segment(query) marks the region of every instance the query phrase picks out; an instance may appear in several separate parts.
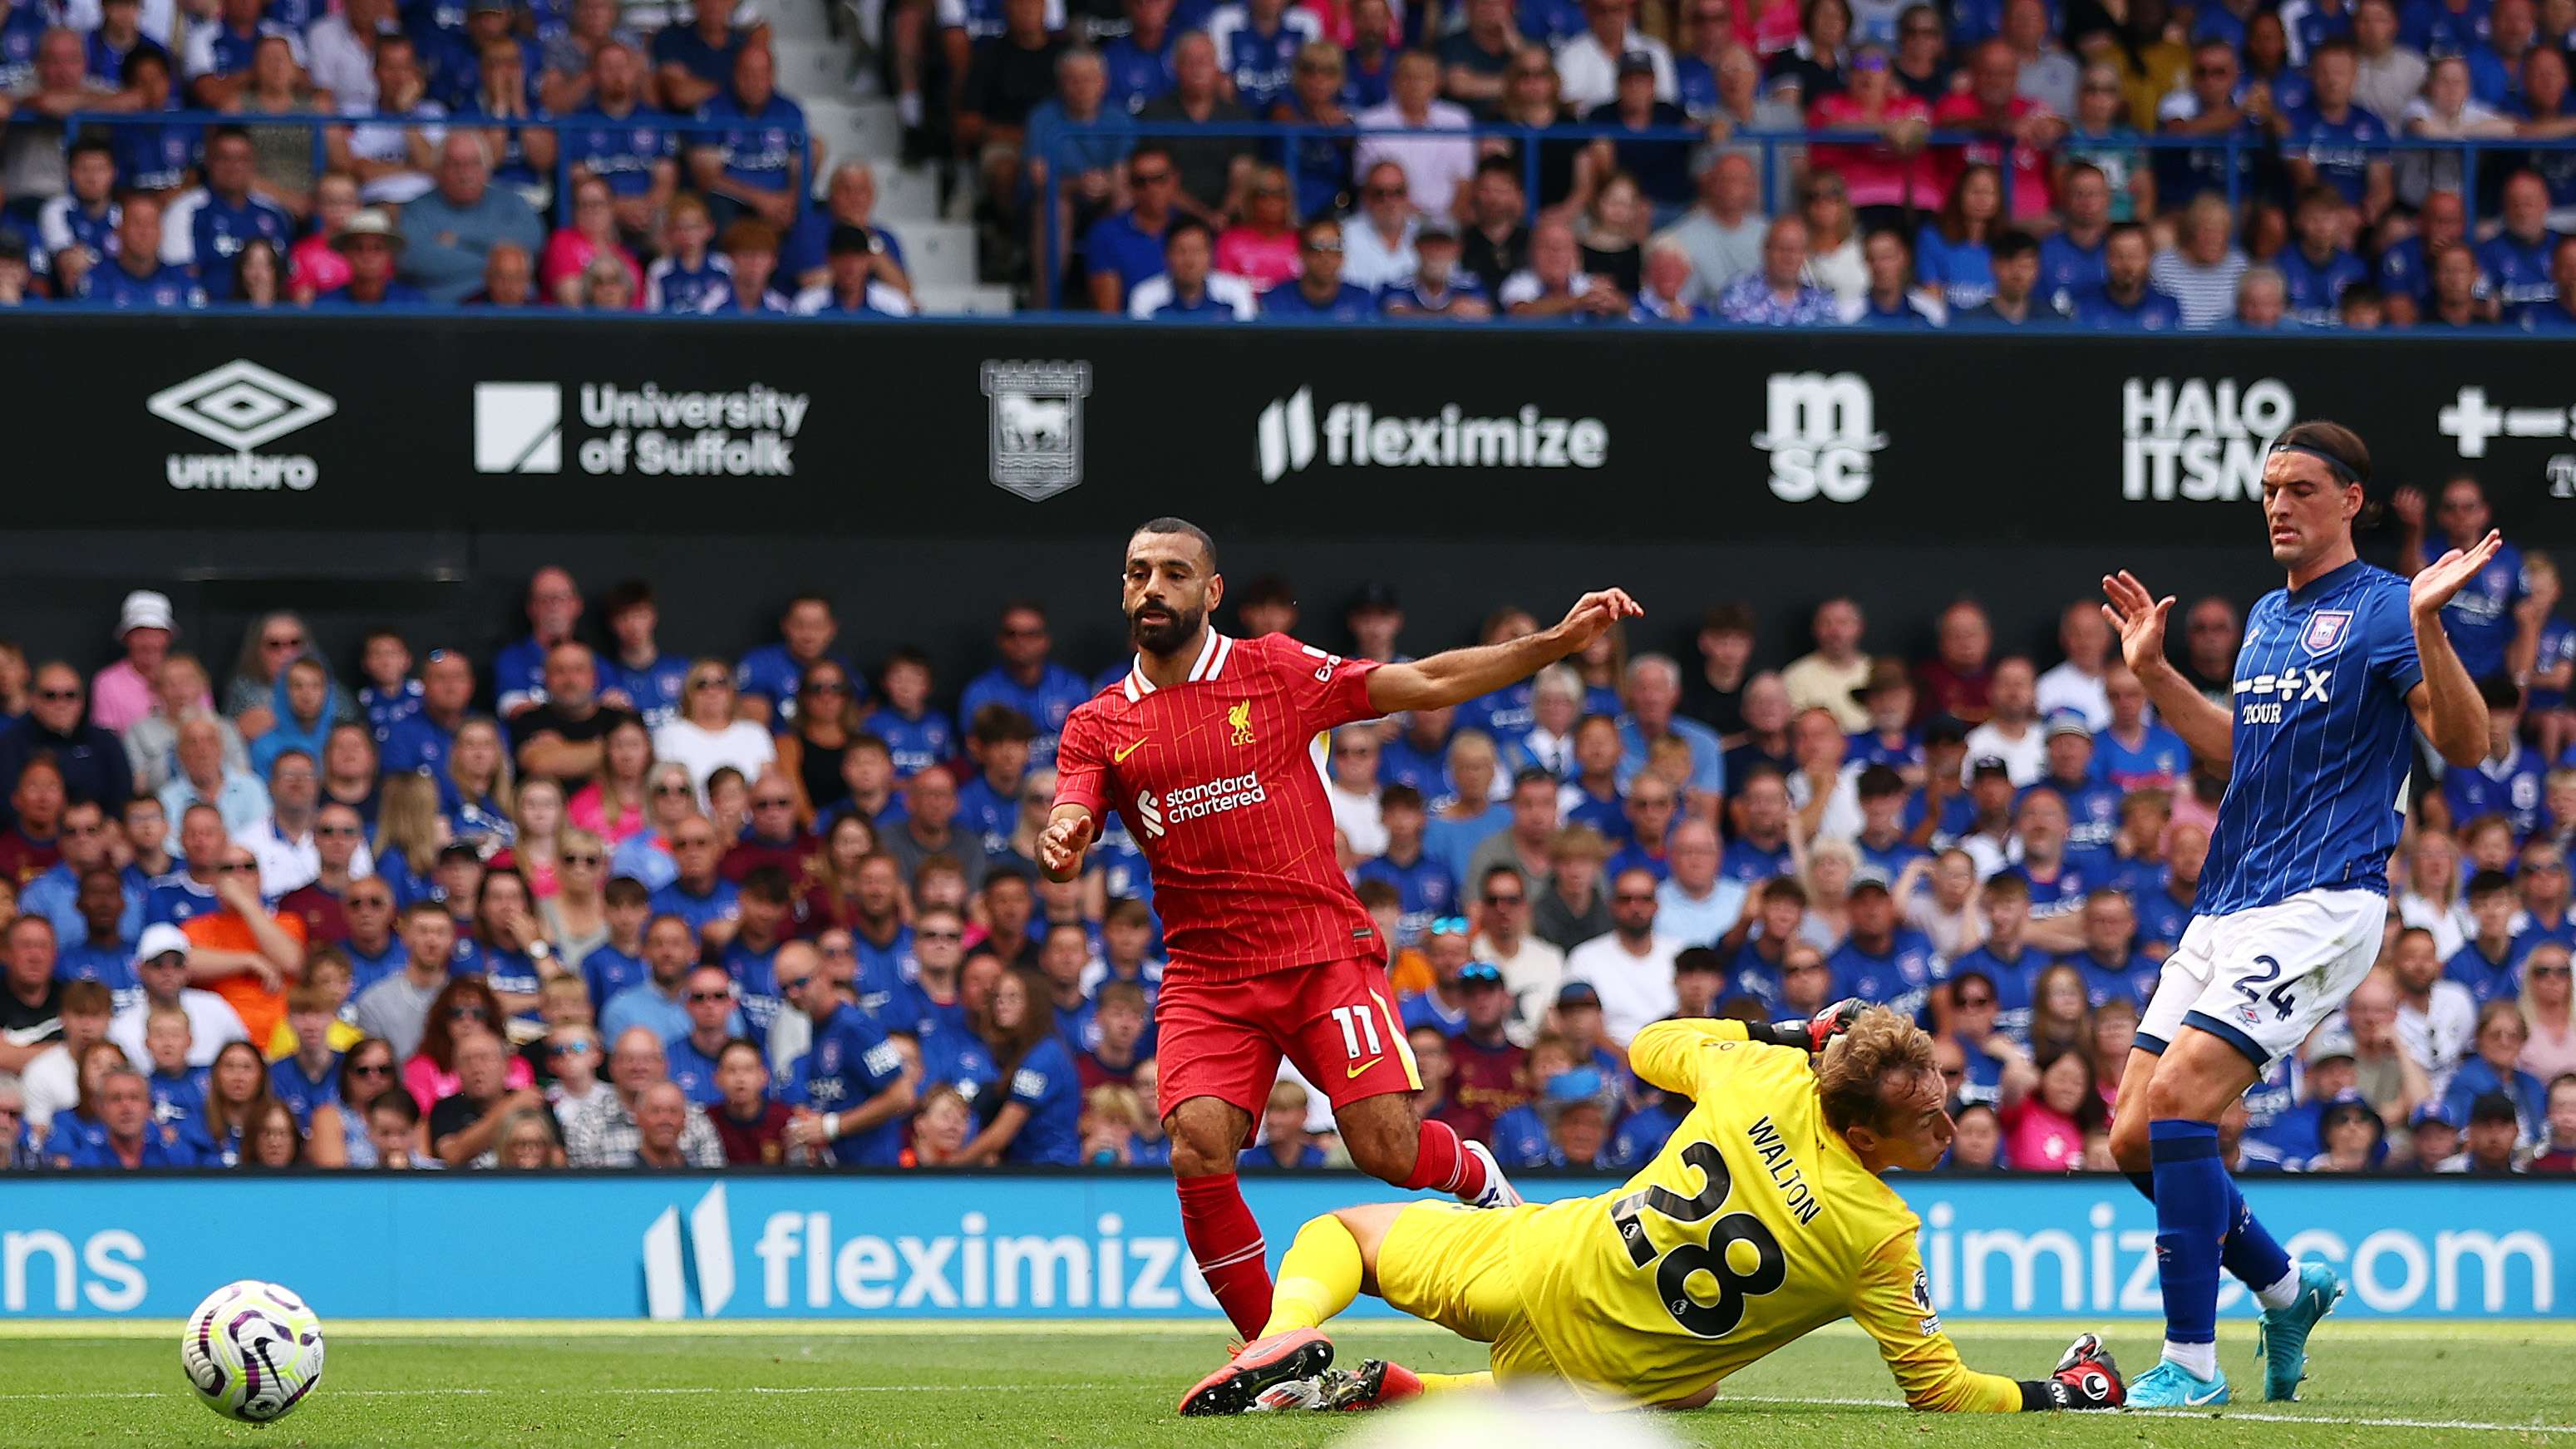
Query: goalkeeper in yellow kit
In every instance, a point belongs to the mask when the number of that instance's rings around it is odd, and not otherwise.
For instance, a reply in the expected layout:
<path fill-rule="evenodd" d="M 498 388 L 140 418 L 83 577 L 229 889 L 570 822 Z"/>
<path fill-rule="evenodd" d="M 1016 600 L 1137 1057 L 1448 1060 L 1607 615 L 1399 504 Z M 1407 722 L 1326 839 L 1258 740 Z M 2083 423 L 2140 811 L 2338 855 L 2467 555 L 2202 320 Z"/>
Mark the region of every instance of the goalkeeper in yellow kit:
<path fill-rule="evenodd" d="M 2025 1382 L 1969 1371 L 1938 1324 L 1916 1248 L 1917 1220 L 1877 1173 L 1935 1167 L 1954 1132 L 1930 1036 L 1890 1010 L 1843 1002 L 1807 1023 L 1672 1020 L 1646 1027 L 1630 1044 L 1635 1075 L 1696 1103 L 1653 1161 L 1614 1194 L 1482 1212 L 1429 1202 L 1372 1204 L 1310 1220 L 1284 1258 L 1264 1333 L 1181 1400 L 1184 1415 L 1283 1408 L 1372 1409 L 1426 1392 L 1499 1383 L 1559 1385 L 1595 1406 L 1699 1407 L 1728 1375 L 1825 1324 L 1849 1316 L 1871 1335 L 1914 1408 L 1970 1412 L 2117 1407 L 2124 1393 L 2115 1365 L 2087 1333 L 2047 1378 Z M 1318 1326 L 1365 1292 L 1491 1347 L 1491 1374 L 1419 1375 L 1382 1360 L 1331 1372 L 1332 1345 Z"/>

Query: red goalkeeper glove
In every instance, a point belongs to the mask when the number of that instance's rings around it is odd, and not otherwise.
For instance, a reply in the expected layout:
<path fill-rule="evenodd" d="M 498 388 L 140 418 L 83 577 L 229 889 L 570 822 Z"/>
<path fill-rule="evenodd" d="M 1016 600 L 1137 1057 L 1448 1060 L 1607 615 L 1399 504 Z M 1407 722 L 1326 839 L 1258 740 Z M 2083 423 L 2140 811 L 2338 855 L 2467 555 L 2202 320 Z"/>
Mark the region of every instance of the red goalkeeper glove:
<path fill-rule="evenodd" d="M 1774 1045 L 1795 1047 L 1813 1053 L 1822 1051 L 1832 1038 L 1847 1031 L 1867 1004 L 1857 998 L 1847 998 L 1829 1005 L 1811 1017 L 1749 1026 L 1748 1034 L 1752 1039 Z"/>
<path fill-rule="evenodd" d="M 2089 1333 L 2079 1335 L 2047 1380 L 2023 1383 L 2024 1409 L 2100 1410 L 2118 1408 L 2125 1402 L 2125 1384 L 2113 1360 L 2096 1335 Z"/>

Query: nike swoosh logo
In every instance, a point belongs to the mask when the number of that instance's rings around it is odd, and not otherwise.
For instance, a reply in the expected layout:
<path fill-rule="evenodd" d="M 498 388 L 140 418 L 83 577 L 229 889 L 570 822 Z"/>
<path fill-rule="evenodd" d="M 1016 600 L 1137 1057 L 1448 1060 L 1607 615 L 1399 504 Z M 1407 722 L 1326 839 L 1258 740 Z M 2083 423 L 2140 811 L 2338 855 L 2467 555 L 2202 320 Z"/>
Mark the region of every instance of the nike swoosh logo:
<path fill-rule="evenodd" d="M 1373 1057 L 1347 1069 L 1346 1074 L 1346 1079 L 1354 1079 L 1383 1059 L 1382 1055 L 1377 1057 Z"/>
<path fill-rule="evenodd" d="M 1142 747 L 1146 740 L 1141 738 L 1122 749 L 1113 752 L 1113 763 L 1121 763 L 1138 749 Z"/>
<path fill-rule="evenodd" d="M 2184 1403 L 2188 1406 L 2201 1406 L 2210 1403 L 2219 1397 L 2224 1391 L 2224 1385 L 2210 1389 L 2207 1393 L 2198 1396 L 2186 1395 Z"/>

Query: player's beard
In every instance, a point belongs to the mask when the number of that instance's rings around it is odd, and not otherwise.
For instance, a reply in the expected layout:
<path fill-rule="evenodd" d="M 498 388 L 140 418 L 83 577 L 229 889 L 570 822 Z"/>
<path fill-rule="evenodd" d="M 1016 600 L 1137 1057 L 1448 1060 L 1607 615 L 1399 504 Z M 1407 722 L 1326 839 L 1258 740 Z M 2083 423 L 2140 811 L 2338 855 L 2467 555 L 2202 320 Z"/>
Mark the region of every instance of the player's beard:
<path fill-rule="evenodd" d="M 1186 609 L 1168 605 L 1148 605 L 1129 616 L 1131 641 L 1141 651 L 1158 655 L 1169 655 L 1198 633 L 1205 620 L 1205 609 Z M 1143 608 L 1158 608 L 1168 611 L 1160 617 L 1144 618 Z"/>

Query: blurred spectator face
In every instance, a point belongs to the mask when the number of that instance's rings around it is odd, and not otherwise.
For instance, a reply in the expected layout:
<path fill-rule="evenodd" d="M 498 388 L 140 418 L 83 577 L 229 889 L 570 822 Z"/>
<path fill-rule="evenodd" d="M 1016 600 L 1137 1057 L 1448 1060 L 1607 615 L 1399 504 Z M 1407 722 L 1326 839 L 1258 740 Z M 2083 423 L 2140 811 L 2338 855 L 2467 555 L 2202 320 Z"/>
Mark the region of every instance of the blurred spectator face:
<path fill-rule="evenodd" d="M 2576 1083 L 2562 1080 L 2552 1085 L 2547 1098 L 2547 1123 L 2551 1145 L 2561 1148 L 2576 1147 Z"/>
<path fill-rule="evenodd" d="M 1315 114 L 1334 103 L 1342 88 L 1344 67 L 1341 51 L 1327 41 L 1312 41 L 1300 49 L 1293 67 L 1292 86 L 1308 114 Z M 1403 93 L 1403 72 L 1400 67 L 1394 89 L 1398 97 Z"/>
<path fill-rule="evenodd" d="M 2311 57 L 2310 72 L 2315 101 L 2320 110 L 2337 110 L 2350 102 L 2357 73 L 2356 57 L 2337 48 L 2323 50 Z"/>
<path fill-rule="evenodd" d="M 1637 840 L 1650 843 L 1662 841 L 1670 830 L 1676 803 L 1675 792 L 1661 779 L 1641 775 L 1632 785 L 1625 812 Z"/>
<path fill-rule="evenodd" d="M 2112 289 L 2124 294 L 2133 294 L 2147 282 L 2151 256 L 2147 238 L 2138 231 L 2121 231 L 2113 233 L 2106 244 L 2104 259 L 2106 280 Z"/>
<path fill-rule="evenodd" d="M 1777 775 L 1765 774 L 1746 785 L 1740 797 L 1747 834 L 1768 839 L 1785 830 L 1790 804 L 1786 786 Z"/>
<path fill-rule="evenodd" d="M 1542 221 L 1532 232 L 1529 255 L 1529 266 L 1542 283 L 1551 291 L 1560 291 L 1570 286 L 1579 268 L 1580 258 L 1579 247 L 1571 227 L 1562 221 Z"/>
<path fill-rule="evenodd" d="M 253 146 L 248 136 L 239 134 L 219 134 L 207 143 L 205 154 L 209 189 L 218 196 L 236 202 L 249 192 L 254 176 Z"/>
<path fill-rule="evenodd" d="M 115 182 L 115 166 L 111 154 L 94 151 L 84 151 L 72 155 L 69 161 L 68 178 L 73 195 L 86 205 L 94 206 L 107 200 Z"/>
<path fill-rule="evenodd" d="M 1808 239 L 1804 223 L 1795 217 L 1785 216 L 1774 220 L 1766 234 L 1763 246 L 1763 262 L 1766 281 L 1775 291 L 1790 291 L 1799 285 L 1808 261 Z"/>
<path fill-rule="evenodd" d="M 1793 747 L 1795 758 L 1802 767 L 1840 767 L 1848 742 L 1833 714 L 1822 709 L 1812 709 L 1799 715 L 1794 732 Z"/>
<path fill-rule="evenodd" d="M 2069 170 L 2063 196 L 2064 209 L 2070 226 L 2088 232 L 2107 224 L 2110 215 L 2111 197 L 2107 178 L 2096 168 L 2078 167 Z"/>
<path fill-rule="evenodd" d="M 1853 891 L 1848 897 L 1853 937 L 1881 945 L 1892 936 L 1897 922 L 1896 906 L 1888 891 L 1873 886 Z"/>
<path fill-rule="evenodd" d="M 474 1030 L 455 1043 L 454 1060 L 460 1092 L 471 1101 L 486 1102 L 499 1098 L 505 1088 L 507 1054 L 500 1037 L 487 1030 Z"/>
<path fill-rule="evenodd" d="M 635 55 L 624 46 L 611 44 L 601 47 L 593 57 L 593 84 L 596 97 L 601 106 L 612 113 L 620 113 L 635 101 L 637 86 L 637 65 Z"/>
<path fill-rule="evenodd" d="M 2473 1167 L 2485 1170 L 2502 1170 L 2511 1163 L 2518 1135 L 2517 1123 L 2509 1120 L 2473 1122 L 2466 1133 L 2466 1151 Z"/>
<path fill-rule="evenodd" d="M 1270 1142 L 1303 1141 L 1307 1104 L 1304 1093 L 1294 1088 L 1292 1084 L 1284 1084 L 1274 1090 L 1265 1110 L 1263 1120 L 1264 1140 Z"/>
<path fill-rule="evenodd" d="M 2474 307 L 2478 269 L 2476 260 L 2465 248 L 2455 246 L 2443 252 L 2435 261 L 2433 267 L 2433 292 L 2437 308 L 2447 311 L 2465 311 Z"/>
<path fill-rule="evenodd" d="M 1823 1007 L 1831 976 L 1821 954 L 1811 945 L 1801 942 L 1791 946 L 1783 960 L 1782 993 L 1784 1007 L 1793 1014 L 1809 1014 Z"/>
<path fill-rule="evenodd" d="M 484 144 L 478 132 L 458 130 L 449 132 L 441 147 L 438 181 L 441 195 L 459 207 L 472 207 L 480 202 L 485 192 L 490 172 Z M 243 148 L 246 154 L 249 146 L 245 137 Z"/>
<path fill-rule="evenodd" d="M 1904 243 L 1893 232 L 1877 231 L 1870 234 L 1863 247 L 1871 292 L 1876 296 L 1891 299 L 1906 290 L 1908 257 Z"/>
<path fill-rule="evenodd" d="M 2363 53 L 2374 56 L 2384 54 L 2394 43 L 2398 29 L 2398 18 L 2392 0 L 2364 0 L 2354 8 L 2353 27 L 2356 44 Z"/>
<path fill-rule="evenodd" d="M 1995 666 L 1990 687 L 1990 702 L 1996 717 L 2010 721 L 2026 721 L 2032 716 L 2035 706 L 2035 675 L 2030 661 L 2017 657 L 2004 659 Z"/>
<path fill-rule="evenodd" d="M 1951 1152 L 1951 1166 L 1961 1170 L 1987 1170 L 1996 1166 L 2000 1158 L 2001 1138 L 1999 1123 L 1991 1110 L 1975 1106 L 1957 1114 Z"/>
<path fill-rule="evenodd" d="M 2547 185 L 2534 173 L 2526 171 L 2515 174 L 2506 184 L 2503 199 L 2503 212 L 2506 230 L 2528 241 L 2535 241 L 2546 233 L 2550 201 Z"/>
<path fill-rule="evenodd" d="M 1366 177 L 1363 192 L 1364 203 L 1372 223 L 1382 231 L 1391 232 L 1400 228 L 1410 212 L 1409 191 L 1403 167 L 1391 161 L 1385 161 L 1371 167 Z"/>
<path fill-rule="evenodd" d="M 1194 105 L 1203 103 L 1215 95 L 1220 71 L 1214 44 L 1203 31 L 1192 30 L 1175 41 L 1174 60 L 1176 91 L 1184 101 Z"/>
<path fill-rule="evenodd" d="M 758 1051 L 736 1046 L 726 1049 L 717 1070 L 716 1082 L 727 1106 L 738 1116 L 754 1116 L 762 1109 L 768 1084 L 768 1073 Z"/>
<path fill-rule="evenodd" d="M 1747 725 L 1755 732 L 1765 735 L 1775 735 L 1786 730 L 1790 724 L 1792 706 L 1785 686 L 1777 674 L 1767 672 L 1753 677 L 1744 688 L 1742 703 Z"/>
<path fill-rule="evenodd" d="M 376 285 L 387 283 L 393 278 L 396 253 L 391 239 L 381 235 L 358 234 L 349 237 L 339 248 L 350 265 L 353 281 Z"/>
<path fill-rule="evenodd" d="M 2528 109 L 2535 116 L 2554 116 L 2559 113 L 2569 84 L 2569 72 L 2566 57 L 2554 47 L 2538 46 L 2527 52 L 2522 63 L 2521 76 Z"/>
<path fill-rule="evenodd" d="M 1465 1016 L 1470 1030 L 1479 1034 L 1489 1034 L 1498 1029 L 1509 1015 L 1513 1002 L 1509 989 L 1498 981 L 1474 981 L 1465 984 L 1463 1002 Z"/>
<path fill-rule="evenodd" d="M 2206 42 L 2195 52 L 2192 75 L 2192 89 L 2204 110 L 2222 109 L 2231 104 L 2234 89 L 2239 75 L 2238 62 L 2233 48 L 2222 42 Z"/>
<path fill-rule="evenodd" d="M 1184 228 L 1173 232 L 1166 246 L 1167 271 L 1176 288 L 1194 295 L 1204 286 L 1212 266 L 1212 250 L 1207 232 L 1198 228 Z M 1174 174 L 1168 163 L 1156 162 L 1153 174 L 1159 183 L 1154 194 L 1159 198 L 1168 196 L 1170 183 Z"/>
<path fill-rule="evenodd" d="M 1395 32 L 1394 16 L 1387 0 L 1357 0 L 1352 9 L 1355 49 L 1372 52 L 1391 43 Z M 1437 67 L 1433 71 L 1436 82 Z"/>
<path fill-rule="evenodd" d="M 425 708 L 433 714 L 448 719 L 464 711 L 470 705 L 474 684 L 472 668 L 462 656 L 450 651 L 434 651 L 422 672 Z"/>
<path fill-rule="evenodd" d="M 2088 947 L 2099 957 L 2112 958 L 2125 957 L 2129 950 L 2135 927 L 2134 911 L 2125 899 L 2116 895 L 2106 894 L 2090 900 L 2083 909 L 2083 928 Z"/>
<path fill-rule="evenodd" d="M 1693 896 L 1703 896 L 1714 886 L 1720 859 L 1720 850 L 1714 830 L 1702 821 L 1685 821 L 1672 831 L 1668 847 L 1668 858 L 1672 879 Z"/>
<path fill-rule="evenodd" d="M 1464 927 L 1444 921 L 1436 924 L 1426 940 L 1426 954 L 1437 979 L 1444 985 L 1454 985 L 1459 971 L 1465 967 L 1471 958 L 1470 942 Z"/>
<path fill-rule="evenodd" d="M 2556 846 L 2537 839 L 2522 852 L 2517 880 L 2523 904 L 2534 913 L 2554 914 L 2568 903 L 2569 892 L 2569 871 L 2564 855 Z"/>
<path fill-rule="evenodd" d="M 918 965 L 943 974 L 958 967 L 962 954 L 963 932 L 961 919 L 952 911 L 926 911 L 916 923 L 914 930 L 914 953 Z"/>
<path fill-rule="evenodd" d="M 1045 35 L 1045 15 L 1044 0 L 1004 0 L 1004 17 L 1006 25 L 1014 38 L 1024 41 L 1033 41 Z"/>
<path fill-rule="evenodd" d="M 666 1157 L 675 1152 L 686 1126 L 686 1098 L 676 1085 L 664 1081 L 647 1088 L 635 1104 L 634 1115 L 643 1146 L 657 1156 Z"/>
<path fill-rule="evenodd" d="M 2437 190 L 2428 193 L 2419 210 L 2418 227 L 2427 253 L 2456 247 L 2463 241 L 2466 231 L 2466 215 L 2464 198 L 2457 191 Z"/>
<path fill-rule="evenodd" d="M 121 1141 L 130 1142 L 140 1139 L 149 1118 L 150 1104 L 148 1089 L 141 1077 L 128 1073 L 119 1073 L 106 1079 L 97 1094 L 100 1116 L 111 1135 Z"/>
<path fill-rule="evenodd" d="M 588 309 L 596 311 L 631 311 L 635 305 L 635 291 L 632 275 L 616 256 L 603 254 L 592 258 L 582 272 L 583 299 Z M 830 260 L 837 281 L 848 255 L 836 255 Z M 863 271 L 865 258 L 859 258 Z"/>
<path fill-rule="evenodd" d="M 618 1037 L 610 1058 L 611 1079 L 614 1086 L 630 1099 L 655 1083 L 663 1082 L 667 1075 L 667 1059 L 662 1042 L 649 1027 L 631 1027 Z"/>
<path fill-rule="evenodd" d="M 2023 800 L 2017 812 L 2017 833 L 2023 843 L 2026 855 L 2053 864 L 2061 855 L 2068 827 L 2065 806 L 2054 790 L 2034 790 Z"/>
<path fill-rule="evenodd" d="M 1016 671 L 1035 671 L 1045 664 L 1051 645 L 1051 638 L 1045 616 L 1034 608 L 1016 608 L 1006 612 L 1001 619 L 996 642 L 998 652 L 1006 665 Z"/>
<path fill-rule="evenodd" d="M 320 862 L 325 871 L 335 874 L 346 871 L 363 837 L 363 823 L 356 810 L 347 805 L 335 802 L 323 807 L 317 816 L 313 831 Z"/>
<path fill-rule="evenodd" d="M 2240 289 L 2239 320 L 2247 326 L 2266 329 L 2276 328 L 2282 323 L 2286 309 L 2286 293 L 2280 277 L 2258 273 L 2247 276 Z"/>
<path fill-rule="evenodd" d="M 156 238 L 159 234 L 161 211 L 159 200 L 143 195 L 127 197 L 117 231 L 121 258 L 130 263 L 138 257 L 147 261 L 158 256 Z"/>
<path fill-rule="evenodd" d="M 369 1111 L 367 1122 L 369 1138 L 382 1165 L 409 1165 L 415 1144 L 416 1123 L 396 1110 Z"/>
<path fill-rule="evenodd" d="M 1597 1162 L 1607 1137 L 1606 1123 L 1603 1110 L 1597 1102 L 1583 1101 L 1569 1104 L 1559 1109 L 1550 1129 L 1550 1140 L 1571 1164 L 1589 1165 Z"/>
<path fill-rule="evenodd" d="M 1516 226 L 1522 220 L 1525 209 L 1521 186 L 1517 180 L 1499 169 L 1479 171 L 1473 184 L 1471 199 L 1478 225 L 1489 228 Z M 1547 63 L 1541 59 L 1537 61 L 1515 61 L 1512 73 L 1516 84 L 1521 84 L 1526 68 L 1534 64 L 1544 69 Z"/>
<path fill-rule="evenodd" d="M 2528 1038 L 2528 1030 L 2518 1014 L 2499 1011 L 2481 1023 L 2476 1036 L 2476 1049 L 2479 1057 L 2508 1077 Z"/>
<path fill-rule="evenodd" d="M 2334 249 L 2342 234 L 2341 208 L 2329 193 L 2319 193 L 2301 200 L 2295 211 L 2294 227 L 2302 247 L 2310 253 L 2322 254 Z"/>
<path fill-rule="evenodd" d="M 1999 38 L 1977 47 L 1969 66 L 1971 92 L 1989 112 L 1998 112 L 2008 107 L 2014 97 L 2019 75 L 2019 60 L 2011 46 Z"/>
<path fill-rule="evenodd" d="M 1635 940 L 1643 939 L 1651 934 L 1657 908 L 1656 881 L 1652 873 L 1641 869 L 1621 871 L 1613 883 L 1611 900 L 1613 925 L 1622 936 Z"/>
<path fill-rule="evenodd" d="M 1381 752 L 1380 745 L 1373 731 L 1364 725 L 1338 730 L 1331 741 L 1329 759 L 1331 773 L 1336 784 L 1346 791 L 1374 796 L 1378 787 L 1376 778 Z"/>
<path fill-rule="evenodd" d="M 733 69 L 734 90 L 747 113 L 756 114 L 766 106 L 774 94 L 775 60 L 765 45 L 745 45 L 738 54 Z M 1097 82 L 1098 68 L 1096 62 L 1091 68 Z M 1098 97 L 1096 84 L 1092 98 L 1095 105 Z"/>

